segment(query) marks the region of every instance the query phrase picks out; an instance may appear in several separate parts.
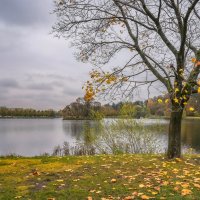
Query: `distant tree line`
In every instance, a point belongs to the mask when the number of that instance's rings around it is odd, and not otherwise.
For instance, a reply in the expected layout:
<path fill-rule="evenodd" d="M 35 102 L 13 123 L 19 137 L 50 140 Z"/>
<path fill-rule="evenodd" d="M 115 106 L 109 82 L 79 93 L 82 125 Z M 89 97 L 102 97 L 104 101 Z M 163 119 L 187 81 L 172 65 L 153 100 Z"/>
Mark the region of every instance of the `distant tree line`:
<path fill-rule="evenodd" d="M 62 111 L 63 118 L 66 119 L 92 119 L 96 117 L 115 117 L 119 116 L 123 117 L 128 115 L 129 117 L 136 118 L 145 117 L 148 113 L 146 107 L 145 102 L 141 101 L 137 101 L 133 103 L 131 102 L 122 102 L 109 104 L 101 105 L 101 103 L 96 101 L 85 101 L 84 98 L 79 98 L 74 102 L 73 102 L 65 107 Z"/>
<path fill-rule="evenodd" d="M 171 112 L 170 107 L 171 107 L 168 95 L 162 95 L 164 96 L 159 96 L 151 98 L 146 101 L 146 105 L 149 113 L 151 116 L 162 116 L 169 117 Z M 199 93 L 197 94 L 193 94 L 185 107 L 183 115 L 186 116 L 194 116 L 199 117 L 200 115 L 200 95 Z"/>
<path fill-rule="evenodd" d="M 61 112 L 55 111 L 53 109 L 43 110 L 37 110 L 29 108 L 14 108 L 0 107 L 0 117 L 4 118 L 7 117 L 38 117 L 45 117 L 52 118 L 61 116 Z"/>
<path fill-rule="evenodd" d="M 101 107 L 101 112 L 102 112 L 104 116 L 113 117 L 111 116 L 116 117 L 114 116 L 123 117 L 140 118 L 142 117 L 143 118 L 148 116 L 148 111 L 146 107 L 145 102 L 141 101 L 137 101 L 133 102 L 122 102 L 109 104 L 105 104 L 105 105 Z"/>
<path fill-rule="evenodd" d="M 160 96 L 156 96 L 145 101 L 125 102 L 121 102 L 102 105 L 100 102 L 94 101 L 85 101 L 84 98 L 77 98 L 76 101 L 71 103 L 64 108 L 61 112 L 64 119 L 93 119 L 95 114 L 98 113 L 99 116 L 104 117 L 129 117 L 133 118 L 158 117 L 170 117 L 171 112 L 170 107 L 171 107 L 168 95 L 164 95 Z M 191 96 L 191 97 L 185 108 L 184 112 L 184 116 L 200 116 L 200 94 L 195 94 Z"/>
<path fill-rule="evenodd" d="M 101 104 L 100 102 L 92 101 L 85 101 L 84 98 L 77 98 L 76 101 L 71 103 L 65 107 L 62 111 L 63 119 L 91 119 L 94 112 L 99 112 L 101 108 Z"/>

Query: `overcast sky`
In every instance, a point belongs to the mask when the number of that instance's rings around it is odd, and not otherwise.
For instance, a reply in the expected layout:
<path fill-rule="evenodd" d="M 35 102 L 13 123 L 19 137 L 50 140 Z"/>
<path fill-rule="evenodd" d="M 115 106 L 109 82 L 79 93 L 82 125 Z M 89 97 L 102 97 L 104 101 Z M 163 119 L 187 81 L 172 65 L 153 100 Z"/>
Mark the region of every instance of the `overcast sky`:
<path fill-rule="evenodd" d="M 53 7 L 53 0 L 0 0 L 0 106 L 15 107 L 30 107 L 38 109 L 44 109 L 48 108 L 61 109 L 67 104 L 73 101 L 79 96 L 83 96 L 82 85 L 88 78 L 88 73 L 91 69 L 90 65 L 81 63 L 75 60 L 73 55 L 73 51 L 67 41 L 53 37 L 50 33 L 56 17 L 51 14 Z"/>
<path fill-rule="evenodd" d="M 0 106 L 13 107 L 19 107 L 41 109 L 45 109 L 52 108 L 57 110 L 63 108 L 78 97 L 83 96 L 82 86 L 89 78 L 88 73 L 92 69 L 91 65 L 78 62 L 73 55 L 74 49 L 70 48 L 70 44 L 66 40 L 53 37 L 50 33 L 56 20 L 54 15 L 50 14 L 53 9 L 53 0 L 0 0 Z M 147 92 L 145 88 L 142 88 L 140 92 L 143 96 L 138 96 L 133 99 L 134 100 L 142 99 L 143 100 L 147 98 Z M 117 64 L 123 61 L 126 55 L 124 54 L 120 59 L 116 58 L 114 59 Z M 157 88 L 152 94 L 152 96 L 156 95 Z M 120 101 L 121 99 L 116 100 Z"/>

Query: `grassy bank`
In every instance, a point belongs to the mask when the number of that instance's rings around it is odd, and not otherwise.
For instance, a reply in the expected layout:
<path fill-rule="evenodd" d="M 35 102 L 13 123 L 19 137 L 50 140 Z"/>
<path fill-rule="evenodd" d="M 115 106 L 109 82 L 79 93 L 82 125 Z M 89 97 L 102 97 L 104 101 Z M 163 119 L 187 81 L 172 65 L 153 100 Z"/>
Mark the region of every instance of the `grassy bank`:
<path fill-rule="evenodd" d="M 135 199 L 168 199 L 172 200 L 179 199 L 200 199 L 200 156 L 185 156 L 183 160 L 178 159 L 170 161 L 166 160 L 163 156 L 149 155 L 119 155 L 115 156 L 104 155 L 100 156 L 86 156 L 76 157 L 72 156 L 59 158 L 57 157 L 18 158 L 0 158 L 0 200 L 24 199 L 39 200 L 83 200 L 91 200 L 122 199 L 126 200 Z"/>

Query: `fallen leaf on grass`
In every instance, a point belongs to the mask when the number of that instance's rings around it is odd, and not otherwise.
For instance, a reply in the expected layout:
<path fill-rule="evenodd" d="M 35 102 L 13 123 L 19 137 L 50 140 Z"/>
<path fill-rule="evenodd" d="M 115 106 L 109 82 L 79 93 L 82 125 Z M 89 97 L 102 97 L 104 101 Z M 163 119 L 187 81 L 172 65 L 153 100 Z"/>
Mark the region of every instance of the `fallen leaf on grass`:
<path fill-rule="evenodd" d="M 196 178 L 195 177 L 194 182 L 199 182 L 200 180 L 200 178 Z"/>
<path fill-rule="evenodd" d="M 144 184 L 140 184 L 139 186 L 140 188 L 144 188 L 146 186 Z"/>
<path fill-rule="evenodd" d="M 165 181 L 161 184 L 165 186 L 169 185 L 169 182 L 168 181 Z"/>
<path fill-rule="evenodd" d="M 63 182 L 65 180 L 59 179 L 55 181 L 59 182 Z"/>
<path fill-rule="evenodd" d="M 137 196 L 138 196 L 138 191 L 137 193 L 136 191 L 132 193 L 132 195 Z"/>
<path fill-rule="evenodd" d="M 181 195 L 184 196 L 192 194 L 192 191 L 188 189 L 184 189 L 181 191 Z"/>
<path fill-rule="evenodd" d="M 15 199 L 19 199 L 23 197 L 21 196 L 16 196 Z"/>
<path fill-rule="evenodd" d="M 115 179 L 111 179 L 111 182 L 114 183 L 118 180 Z"/>
<path fill-rule="evenodd" d="M 141 198 L 144 200 L 149 200 L 150 198 L 150 197 L 146 195 L 142 195 Z"/>
<path fill-rule="evenodd" d="M 72 172 L 74 170 L 70 169 L 68 169 L 63 171 L 67 172 Z"/>
<path fill-rule="evenodd" d="M 155 190 L 160 191 L 160 187 L 158 186 L 154 187 Z"/>
<path fill-rule="evenodd" d="M 128 196 L 123 199 L 124 200 L 133 200 L 135 198 L 132 196 Z"/>
<path fill-rule="evenodd" d="M 159 193 L 157 192 L 151 192 L 152 195 L 157 195 Z"/>
<path fill-rule="evenodd" d="M 180 189 L 177 185 L 175 188 L 174 186 L 174 190 L 177 191 Z"/>
<path fill-rule="evenodd" d="M 200 189 L 200 184 L 198 184 L 194 183 L 194 185 L 193 183 L 194 187 L 195 187 Z"/>
<path fill-rule="evenodd" d="M 37 171 L 33 171 L 32 174 L 35 176 L 39 176 L 41 174 Z"/>
<path fill-rule="evenodd" d="M 179 158 L 174 159 L 179 162 L 181 162 L 183 160 Z"/>
<path fill-rule="evenodd" d="M 87 196 L 87 200 L 93 200 L 92 197 L 89 196 L 88 198 Z"/>
<path fill-rule="evenodd" d="M 184 188 L 188 188 L 189 187 L 189 183 L 183 183 L 180 185 Z"/>

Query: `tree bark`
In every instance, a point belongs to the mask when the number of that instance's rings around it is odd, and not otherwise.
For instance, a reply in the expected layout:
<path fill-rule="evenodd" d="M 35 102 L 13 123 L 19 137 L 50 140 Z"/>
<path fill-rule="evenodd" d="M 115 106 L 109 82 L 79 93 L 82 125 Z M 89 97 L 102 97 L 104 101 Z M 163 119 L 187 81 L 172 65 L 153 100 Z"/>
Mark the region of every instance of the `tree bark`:
<path fill-rule="evenodd" d="M 173 109 L 171 113 L 169 128 L 168 149 L 167 155 L 169 159 L 176 158 L 182 157 L 181 156 L 181 125 L 183 110 L 183 109 L 178 108 L 180 109 Z"/>

